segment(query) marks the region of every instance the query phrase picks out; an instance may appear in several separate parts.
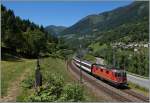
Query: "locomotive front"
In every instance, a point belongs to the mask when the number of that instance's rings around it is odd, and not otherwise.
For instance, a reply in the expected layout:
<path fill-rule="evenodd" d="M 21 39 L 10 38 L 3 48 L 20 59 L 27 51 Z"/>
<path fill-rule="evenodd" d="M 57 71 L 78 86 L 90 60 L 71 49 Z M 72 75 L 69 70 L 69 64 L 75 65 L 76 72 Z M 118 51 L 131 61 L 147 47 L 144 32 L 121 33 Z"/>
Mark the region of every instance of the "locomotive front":
<path fill-rule="evenodd" d="M 117 84 L 118 85 L 126 85 L 127 84 L 127 80 L 126 71 L 124 70 L 115 70 L 114 72 L 115 76 L 115 80 L 114 80 Z"/>

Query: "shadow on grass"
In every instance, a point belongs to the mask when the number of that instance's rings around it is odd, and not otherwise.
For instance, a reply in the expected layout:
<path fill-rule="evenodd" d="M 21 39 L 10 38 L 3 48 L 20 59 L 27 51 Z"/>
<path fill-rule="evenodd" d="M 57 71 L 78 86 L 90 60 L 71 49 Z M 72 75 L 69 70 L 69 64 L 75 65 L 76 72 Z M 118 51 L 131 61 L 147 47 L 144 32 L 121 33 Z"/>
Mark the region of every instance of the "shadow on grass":
<path fill-rule="evenodd" d="M 1 61 L 8 61 L 21 62 L 23 61 L 21 58 L 15 55 L 10 54 L 6 53 L 2 53 L 2 56 Z"/>

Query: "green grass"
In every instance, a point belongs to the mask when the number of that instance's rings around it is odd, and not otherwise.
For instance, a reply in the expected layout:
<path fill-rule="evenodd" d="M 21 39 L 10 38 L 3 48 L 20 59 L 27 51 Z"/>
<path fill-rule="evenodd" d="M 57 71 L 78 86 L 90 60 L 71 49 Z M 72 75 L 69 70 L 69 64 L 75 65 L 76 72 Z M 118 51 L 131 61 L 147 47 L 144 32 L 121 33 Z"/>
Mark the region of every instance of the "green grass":
<path fill-rule="evenodd" d="M 51 74 L 56 74 L 62 76 L 65 82 L 73 82 L 73 79 L 71 75 L 70 75 L 68 70 L 67 69 L 66 62 L 64 60 L 56 58 L 43 58 L 45 59 L 41 59 L 41 68 L 42 74 L 46 74 L 46 72 L 53 73 Z"/>
<path fill-rule="evenodd" d="M 76 83 L 78 82 L 74 80 L 73 76 L 70 74 L 68 73 L 70 73 L 67 69 L 65 61 L 60 59 L 59 59 L 48 58 L 44 59 L 40 62 L 42 62 L 41 68 L 42 66 L 43 75 L 46 71 L 50 71 L 49 72 L 57 74 L 63 76 L 65 84 L 66 83 L 73 83 L 77 82 Z M 96 96 L 90 89 L 85 86 L 84 87 L 84 95 L 86 99 L 85 101 L 89 102 L 93 101 L 97 102 L 95 101 L 103 101 L 103 99 Z M 92 59 L 93 61 L 93 56 Z"/>
<path fill-rule="evenodd" d="M 98 51 L 101 46 L 100 46 L 98 42 L 96 43 L 94 43 L 89 46 L 90 47 L 93 49 L 93 53 L 94 52 Z"/>
<path fill-rule="evenodd" d="M 30 71 L 26 76 L 27 79 L 29 76 L 33 76 L 34 78 L 34 71 L 36 66 L 36 62 L 35 60 L 31 60 L 27 59 L 20 62 L 10 61 L 3 61 L 1 62 L 2 66 L 2 83 L 1 81 L 2 87 L 2 96 L 7 95 L 7 90 L 13 81 L 15 81 L 18 77 L 22 76 L 21 75 L 25 70 L 26 69 L 30 69 Z M 67 68 L 66 63 L 65 61 L 61 59 L 54 58 L 48 57 L 50 58 L 45 58 L 40 60 L 40 64 L 42 75 L 44 76 L 47 72 L 50 73 L 62 76 L 64 80 L 64 83 L 72 83 L 72 84 L 76 82 L 77 83 L 74 78 L 70 73 Z M 32 94 L 34 92 L 34 88 L 30 89 L 22 87 L 21 88 L 21 84 L 20 87 L 20 93 L 18 97 L 17 96 L 17 101 L 20 102 L 24 102 L 28 96 Z M 85 91 L 84 94 L 86 98 L 86 101 L 95 101 L 100 100 L 96 96 L 92 94 L 91 90 L 85 87 Z"/>
<path fill-rule="evenodd" d="M 89 54 L 86 54 L 83 58 L 83 59 L 91 62 L 94 63 L 96 62 L 96 58 L 93 56 Z"/>
<path fill-rule="evenodd" d="M 128 86 L 132 89 L 143 94 L 147 96 L 149 95 L 149 90 L 146 88 L 140 86 L 131 82 L 128 82 Z"/>
<path fill-rule="evenodd" d="M 46 71 L 48 71 L 52 73 L 54 73 L 60 75 L 64 78 L 64 82 L 67 83 L 75 83 L 75 81 L 73 77 L 68 73 L 70 73 L 67 69 L 66 64 L 64 60 L 59 59 L 55 58 L 57 59 L 51 58 L 46 58 L 42 60 L 41 59 L 42 74 L 46 73 Z M 86 99 L 86 101 L 99 101 L 103 99 L 97 97 L 96 95 L 92 93 L 90 89 L 85 86 L 84 87 L 84 95 Z"/>
<path fill-rule="evenodd" d="M 34 61 L 32 60 L 24 60 L 20 61 L 1 61 L 1 69 L 2 67 L 1 72 L 1 90 L 2 96 L 6 96 L 7 94 L 7 90 L 10 86 L 17 78 L 21 76 L 21 75 L 25 70 L 26 69 L 32 69 L 30 70 L 34 69 L 35 65 Z"/>

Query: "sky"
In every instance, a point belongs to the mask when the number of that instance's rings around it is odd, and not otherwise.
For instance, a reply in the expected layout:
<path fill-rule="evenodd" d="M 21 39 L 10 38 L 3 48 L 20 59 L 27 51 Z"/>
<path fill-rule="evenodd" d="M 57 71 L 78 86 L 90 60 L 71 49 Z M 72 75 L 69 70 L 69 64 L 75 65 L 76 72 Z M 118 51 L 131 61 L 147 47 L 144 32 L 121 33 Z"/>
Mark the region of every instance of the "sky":
<path fill-rule="evenodd" d="M 39 25 L 43 25 L 44 27 L 49 25 L 64 26 L 68 27 L 74 24 L 82 18 L 92 14 L 98 14 L 107 11 L 113 10 L 113 9 L 127 5 L 133 2 L 134 1 L 129 0 L 119 1 L 81 1 L 43 1 L 5 1 L 3 0 L 2 4 L 8 8 L 13 10 L 16 16 L 20 16 L 23 19 L 28 19 L 33 22 Z"/>

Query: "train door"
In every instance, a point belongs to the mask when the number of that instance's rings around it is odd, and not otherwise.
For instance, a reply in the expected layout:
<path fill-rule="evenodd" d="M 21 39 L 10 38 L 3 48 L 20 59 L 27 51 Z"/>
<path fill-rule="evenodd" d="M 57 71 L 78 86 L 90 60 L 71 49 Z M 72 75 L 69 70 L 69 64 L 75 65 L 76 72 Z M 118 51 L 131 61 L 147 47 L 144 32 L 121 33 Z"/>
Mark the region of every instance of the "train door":
<path fill-rule="evenodd" d="M 115 72 L 112 71 L 111 74 L 111 80 L 113 80 L 114 81 L 116 77 L 115 76 Z"/>

